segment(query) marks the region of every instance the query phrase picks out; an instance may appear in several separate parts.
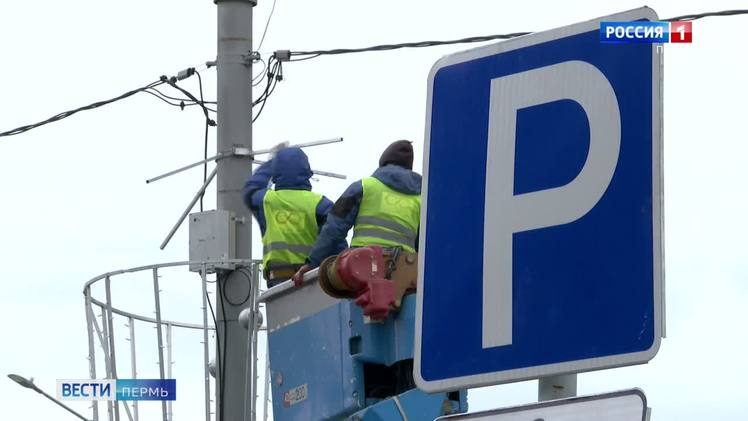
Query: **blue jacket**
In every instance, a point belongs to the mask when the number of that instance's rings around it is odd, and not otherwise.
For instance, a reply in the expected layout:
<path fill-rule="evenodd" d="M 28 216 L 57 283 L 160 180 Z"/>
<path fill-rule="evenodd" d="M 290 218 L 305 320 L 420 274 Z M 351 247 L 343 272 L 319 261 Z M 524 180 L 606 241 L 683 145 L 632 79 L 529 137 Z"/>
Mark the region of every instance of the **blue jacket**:
<path fill-rule="evenodd" d="M 327 220 L 320 233 L 308 259 L 309 265 L 314 268 L 318 266 L 326 257 L 339 253 L 336 245 L 346 238 L 348 232 L 355 224 L 363 194 L 363 187 L 360 179 L 350 185 L 340 198 L 336 202 L 328 216 Z M 406 194 L 421 194 L 421 175 L 405 168 L 395 165 L 387 165 L 377 169 L 372 176 L 391 188 Z"/>
<path fill-rule="evenodd" d="M 249 208 L 258 222 L 262 236 L 266 230 L 266 222 L 263 204 L 264 198 L 271 180 L 275 185 L 275 190 L 304 190 L 311 191 L 311 184 L 309 180 L 312 173 L 306 154 L 298 148 L 291 147 L 280 150 L 274 158 L 259 167 L 246 182 L 242 190 L 243 201 Z M 316 208 L 316 215 L 317 223 L 320 228 L 324 226 L 328 215 L 333 205 L 332 201 L 323 196 Z M 347 247 L 347 243 L 344 238 L 342 242 L 338 242 L 333 246 L 336 254 Z"/>

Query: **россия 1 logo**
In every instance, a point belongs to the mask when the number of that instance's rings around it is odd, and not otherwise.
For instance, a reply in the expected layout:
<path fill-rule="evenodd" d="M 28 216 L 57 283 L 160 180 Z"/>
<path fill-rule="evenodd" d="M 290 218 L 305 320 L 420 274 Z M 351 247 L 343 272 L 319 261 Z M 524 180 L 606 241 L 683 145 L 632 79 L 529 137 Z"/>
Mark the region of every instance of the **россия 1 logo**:
<path fill-rule="evenodd" d="M 684 22 L 636 21 L 631 22 L 600 22 L 600 42 L 607 43 L 692 43 L 692 22 L 688 21 Z"/>

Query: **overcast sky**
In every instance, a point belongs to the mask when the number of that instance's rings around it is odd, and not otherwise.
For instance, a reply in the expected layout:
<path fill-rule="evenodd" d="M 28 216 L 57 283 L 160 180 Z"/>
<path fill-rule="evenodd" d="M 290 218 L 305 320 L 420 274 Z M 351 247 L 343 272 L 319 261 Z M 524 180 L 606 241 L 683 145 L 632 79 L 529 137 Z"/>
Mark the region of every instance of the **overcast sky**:
<path fill-rule="evenodd" d="M 187 259 L 187 228 L 181 229 L 164 252 L 157 248 L 202 181 L 202 172 L 196 169 L 147 186 L 143 180 L 202 158 L 204 117 L 195 106 L 181 111 L 142 93 L 132 98 L 12 137 L 0 138 L 0 183 L 3 200 L 0 215 L 0 257 L 3 269 L 0 317 L 5 326 L 0 354 L 0 399 L 4 419 L 67 419 L 58 407 L 3 377 L 9 372 L 35 377 L 38 385 L 53 394 L 56 379 L 88 377 L 87 346 L 82 290 L 84 281 L 109 270 Z M 639 387 L 646 393 L 656 420 L 748 419 L 746 307 L 748 303 L 748 201 L 746 197 L 748 140 L 745 130 L 748 62 L 744 41 L 747 16 L 699 20 L 693 24 L 693 44 L 665 46 L 664 148 L 667 333 L 658 355 L 647 365 L 579 375 L 579 395 Z M 145 1 L 41 0 L 33 2 L 0 2 L 0 131 L 41 120 L 62 111 L 114 96 L 180 70 L 215 58 L 216 9 L 212 1 Z M 282 140 L 303 141 L 342 136 L 344 143 L 307 150 L 314 168 L 348 174 L 351 180 L 371 174 L 382 148 L 395 139 L 413 139 L 420 169 L 427 72 L 439 57 L 468 47 L 452 46 L 321 58 L 284 66 L 284 77 L 254 128 L 254 146 L 266 148 Z M 311 50 L 549 29 L 641 6 L 635 1 L 500 2 L 496 1 L 389 0 L 370 2 L 345 0 L 295 1 L 279 0 L 261 52 L 264 56 L 276 49 Z M 175 375 L 185 398 L 175 405 L 176 419 L 190 419 L 201 411 L 199 335 L 175 334 Z M 176 269 L 163 276 L 164 311 L 170 317 L 195 323 L 201 320 L 198 278 Z M 472 390 L 469 399 L 471 409 L 480 410 L 535 401 L 536 381 Z M 152 292 L 148 273 L 115 281 L 115 304 L 149 316 Z M 653 1 L 648 4 L 664 18 L 690 13 L 745 7 L 739 1 Z M 156 353 L 146 352 L 154 333 L 144 325 L 136 334 L 143 357 L 138 361 L 140 377 L 156 376 Z M 335 200 L 349 181 L 320 178 L 313 187 Z M 261 0 L 255 10 L 255 35 L 259 38 L 273 1 Z M 124 319 L 117 323 L 122 377 L 128 377 Z M 215 98 L 215 70 L 203 71 L 207 98 Z M 206 194 L 206 209 L 215 207 L 215 189 Z M 195 77 L 183 85 L 197 93 Z M 210 151 L 215 152 L 215 130 L 211 128 Z M 255 236 L 255 257 L 260 257 L 259 235 Z"/>

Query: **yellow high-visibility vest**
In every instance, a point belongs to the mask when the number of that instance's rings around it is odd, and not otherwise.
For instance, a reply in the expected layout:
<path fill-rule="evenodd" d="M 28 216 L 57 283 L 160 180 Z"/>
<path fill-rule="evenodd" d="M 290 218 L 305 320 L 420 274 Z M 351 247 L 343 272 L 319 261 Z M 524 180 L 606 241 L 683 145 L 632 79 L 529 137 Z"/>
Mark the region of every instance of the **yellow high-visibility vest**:
<path fill-rule="evenodd" d="M 351 245 L 357 247 L 372 245 L 379 245 L 385 247 L 401 247 L 406 251 L 414 253 L 420 219 L 420 208 L 421 202 L 420 195 L 411 195 L 400 192 L 389 187 L 374 177 L 362 178 L 363 196 L 355 223 L 353 239 Z"/>
<path fill-rule="evenodd" d="M 269 263 L 288 265 L 304 264 L 317 238 L 319 230 L 316 218 L 316 209 L 323 195 L 304 190 L 267 190 L 263 202 L 263 206 L 266 223 L 266 229 L 263 238 L 263 264 L 266 269 Z"/>

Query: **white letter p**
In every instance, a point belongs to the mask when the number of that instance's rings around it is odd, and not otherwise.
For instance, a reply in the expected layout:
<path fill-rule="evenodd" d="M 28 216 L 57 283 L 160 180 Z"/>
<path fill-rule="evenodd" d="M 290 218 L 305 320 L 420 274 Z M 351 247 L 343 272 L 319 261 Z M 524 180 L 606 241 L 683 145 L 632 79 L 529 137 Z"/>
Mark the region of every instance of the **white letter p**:
<path fill-rule="evenodd" d="M 594 207 L 608 187 L 617 164 L 620 147 L 620 114 L 616 95 L 607 78 L 593 65 L 580 61 L 569 61 L 497 78 L 491 81 L 486 169 L 483 264 L 483 290 L 482 347 L 487 348 L 512 344 L 512 242 L 514 233 L 570 223 L 582 217 Z M 585 112 L 589 123 L 589 150 L 583 168 L 571 182 L 563 186 L 514 195 L 516 124 L 517 110 L 564 99 L 576 101 Z"/>

